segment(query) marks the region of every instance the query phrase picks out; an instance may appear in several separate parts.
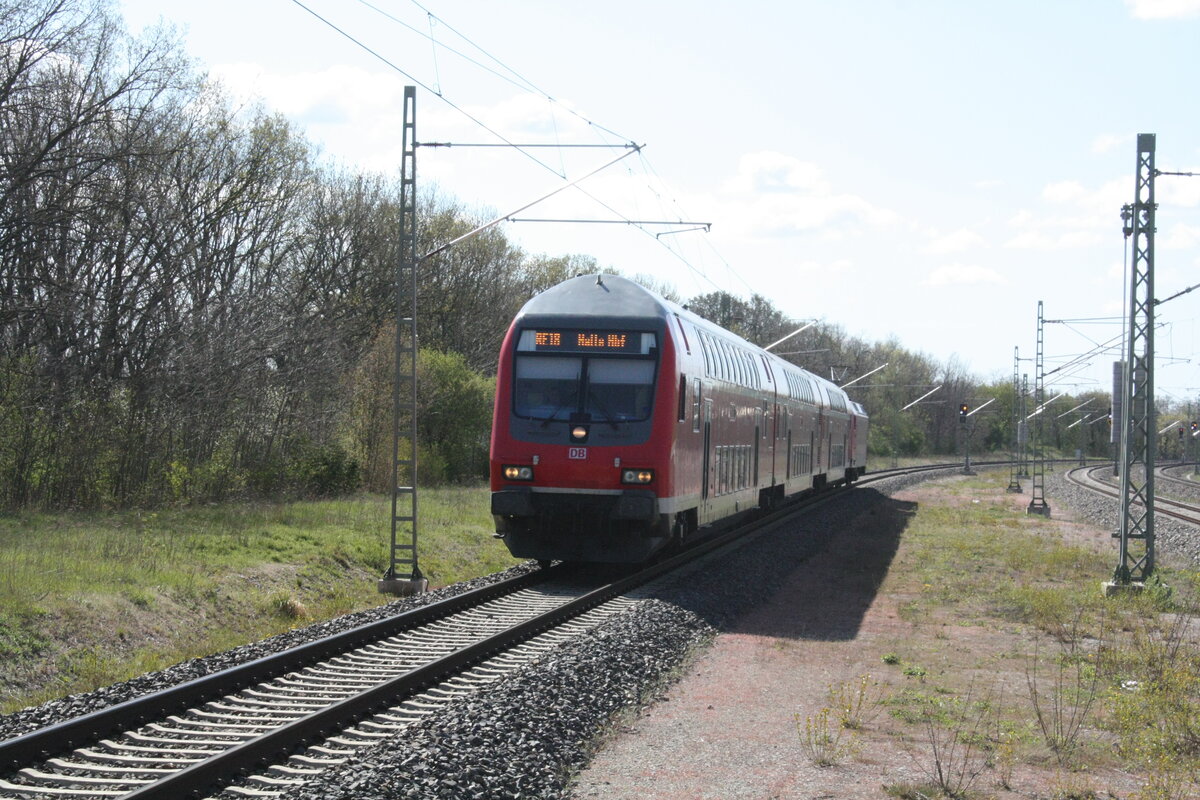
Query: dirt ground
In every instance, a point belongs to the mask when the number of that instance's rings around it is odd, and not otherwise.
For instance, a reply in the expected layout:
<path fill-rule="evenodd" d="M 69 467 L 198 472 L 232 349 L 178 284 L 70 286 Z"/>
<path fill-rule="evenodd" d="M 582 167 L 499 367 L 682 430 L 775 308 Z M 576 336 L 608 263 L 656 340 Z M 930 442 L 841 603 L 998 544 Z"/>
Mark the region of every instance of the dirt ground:
<path fill-rule="evenodd" d="M 1028 703 L 1023 657 L 1030 644 L 1029 632 L 998 623 L 972 626 L 950 619 L 925 619 L 919 626 L 903 620 L 900 608 L 921 589 L 895 581 L 862 580 L 864 562 L 881 561 L 885 572 L 906 558 L 906 545 L 893 539 L 871 535 L 872 521 L 862 518 L 856 528 L 834 536 L 828 548 L 796 569 L 784 589 L 717 639 L 660 701 L 646 708 L 614 735 L 575 783 L 575 798 L 805 798 L 873 799 L 902 796 L 883 787 L 928 785 L 935 764 L 932 741 L 917 725 L 906 725 L 883 710 L 861 728 L 831 766 L 817 766 L 804 744 L 805 723 L 831 704 L 831 688 L 867 676 L 889 696 L 906 689 L 933 693 L 949 674 L 960 691 L 964 682 L 1003 702 Z M 1066 771 L 1049 758 L 1005 758 L 1003 753 L 988 766 L 945 755 L 943 767 L 980 769 L 970 788 L 976 798 L 1128 798 L 1141 787 L 1136 777 L 1096 766 L 1080 772 Z M 912 506 L 994 501 L 1024 512 L 1030 495 L 987 491 L 987 498 L 954 491 L 956 478 L 918 485 L 893 497 L 895 513 L 911 512 Z M 1112 548 L 1110 533 L 1077 522 L 1065 508 L 1052 508 L 1055 529 L 1068 541 Z M 910 654 L 919 654 L 924 675 L 906 674 Z M 884 664 L 885 654 L 905 653 L 904 662 Z M 841 728 L 831 719 L 831 732 Z"/>

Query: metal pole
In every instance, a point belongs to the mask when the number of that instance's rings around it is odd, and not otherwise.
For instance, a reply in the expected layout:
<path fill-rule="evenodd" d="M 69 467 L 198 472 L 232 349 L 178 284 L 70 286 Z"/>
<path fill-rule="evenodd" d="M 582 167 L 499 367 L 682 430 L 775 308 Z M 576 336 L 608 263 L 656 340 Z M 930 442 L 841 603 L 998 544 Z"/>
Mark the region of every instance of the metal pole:
<path fill-rule="evenodd" d="M 1045 471 L 1044 416 L 1040 412 L 1043 408 L 1044 384 L 1044 325 L 1043 300 L 1038 302 L 1034 403 L 1036 417 L 1032 442 L 1033 474 L 1031 484 L 1031 500 L 1027 508 L 1027 513 L 1034 513 L 1049 517 L 1050 509 L 1045 499 Z"/>
<path fill-rule="evenodd" d="M 1010 481 L 1006 491 L 1013 493 L 1021 493 L 1022 489 L 1019 478 L 1020 469 L 1018 456 L 1021 445 L 1021 422 L 1023 418 L 1021 412 L 1021 392 L 1019 368 L 1019 347 L 1014 347 L 1013 400 L 1013 425 L 1012 442 L 1013 446 L 1010 458 Z"/>
<path fill-rule="evenodd" d="M 1154 570 L 1154 477 L 1156 437 L 1154 398 L 1154 307 L 1153 274 L 1155 219 L 1154 176 L 1155 134 L 1139 134 L 1137 138 L 1137 171 L 1134 201 L 1130 217 L 1133 254 L 1129 293 L 1130 305 L 1126 356 L 1127 370 L 1121 395 L 1126 404 L 1123 416 L 1121 495 L 1121 524 L 1114 536 L 1119 537 L 1119 560 L 1109 587 L 1123 587 L 1144 583 Z"/>
<path fill-rule="evenodd" d="M 1026 373 L 1021 375 L 1021 421 L 1018 430 L 1021 446 L 1021 469 L 1019 477 L 1030 477 L 1030 425 L 1026 411 L 1028 407 L 1028 397 L 1030 397 L 1030 374 Z"/>
<path fill-rule="evenodd" d="M 424 592 L 429 587 L 418 566 L 417 540 L 418 536 L 416 378 L 418 349 L 417 330 L 416 183 L 415 86 L 406 86 L 404 92 L 400 213 L 400 253 L 396 276 L 395 367 L 393 390 L 393 414 L 390 566 L 378 585 L 379 592 L 400 595 L 409 595 Z"/>

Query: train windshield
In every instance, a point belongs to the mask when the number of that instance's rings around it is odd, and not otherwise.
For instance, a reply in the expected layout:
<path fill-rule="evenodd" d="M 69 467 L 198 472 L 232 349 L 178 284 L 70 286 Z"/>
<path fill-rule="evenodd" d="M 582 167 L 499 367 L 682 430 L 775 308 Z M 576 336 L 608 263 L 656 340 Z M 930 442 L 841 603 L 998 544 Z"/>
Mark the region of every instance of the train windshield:
<path fill-rule="evenodd" d="M 567 421 L 577 419 L 610 422 L 636 421 L 648 419 L 652 408 L 655 362 L 649 359 L 586 357 L 560 357 L 519 355 L 516 359 L 514 390 L 514 411 L 517 416 L 546 420 Z"/>

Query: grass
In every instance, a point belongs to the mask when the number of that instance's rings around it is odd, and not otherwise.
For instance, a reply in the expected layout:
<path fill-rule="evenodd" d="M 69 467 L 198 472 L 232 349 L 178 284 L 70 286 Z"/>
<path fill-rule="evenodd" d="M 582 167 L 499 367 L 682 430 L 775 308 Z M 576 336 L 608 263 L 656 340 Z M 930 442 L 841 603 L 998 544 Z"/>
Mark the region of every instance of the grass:
<path fill-rule="evenodd" d="M 1001 500 L 1008 475 L 996 471 L 943 485 L 955 495 L 946 503 L 921 506 L 904 532 L 904 545 L 881 591 L 901 596 L 900 617 L 913 627 L 912 642 L 882 655 L 895 687 L 885 702 L 907 740 L 921 740 L 933 757 L 928 796 L 972 796 L 967 783 L 944 779 L 972 775 L 979 758 L 1005 763 L 1058 764 L 1066 775 L 1085 776 L 1091 767 L 1121 769 L 1146 778 L 1143 798 L 1195 796 L 1200 770 L 1200 609 L 1196 601 L 1200 572 L 1159 564 L 1159 582 L 1142 593 L 1103 598 L 1100 585 L 1111 574 L 1116 554 L 1064 542 L 1057 522 L 1019 512 Z M 958 625 L 1006 631 L 1021 643 L 1006 654 L 939 654 L 939 641 L 950 650 Z M 991 695 L 996 716 L 983 739 L 980 725 L 944 712 L 973 693 Z M 979 745 L 966 772 L 954 772 L 956 733 Z M 913 787 L 903 786 L 893 794 L 903 797 Z M 1073 790 L 1060 796 L 1088 796 Z"/>
<path fill-rule="evenodd" d="M 318 620 L 388 601 L 374 586 L 388 565 L 390 499 L 379 496 L 359 496 L 343 499 L 270 504 L 229 504 L 146 512 L 0 515 L 0 713 L 72 692 L 83 691 Z M 422 571 L 435 587 L 500 570 L 517 563 L 493 534 L 486 488 L 449 487 L 422 491 L 419 548 Z"/>

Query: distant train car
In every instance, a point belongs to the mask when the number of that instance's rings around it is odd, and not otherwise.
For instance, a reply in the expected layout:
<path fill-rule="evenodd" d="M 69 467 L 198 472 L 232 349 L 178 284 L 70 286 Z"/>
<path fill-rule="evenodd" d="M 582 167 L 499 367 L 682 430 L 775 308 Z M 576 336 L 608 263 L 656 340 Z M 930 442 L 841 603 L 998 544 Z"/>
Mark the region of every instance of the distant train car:
<path fill-rule="evenodd" d="M 789 495 L 851 481 L 865 472 L 868 416 L 835 385 L 773 355 L 625 278 L 594 274 L 568 280 L 531 299 L 512 322 L 500 353 L 490 453 L 491 506 L 497 532 L 514 556 L 544 560 L 639 563 L 669 543 L 685 541 L 698 528 L 753 508 L 769 508 Z"/>

